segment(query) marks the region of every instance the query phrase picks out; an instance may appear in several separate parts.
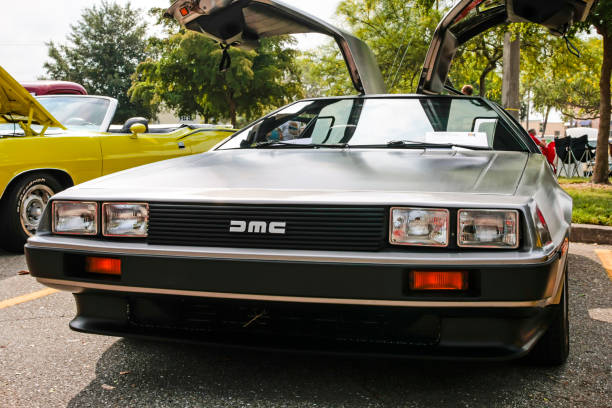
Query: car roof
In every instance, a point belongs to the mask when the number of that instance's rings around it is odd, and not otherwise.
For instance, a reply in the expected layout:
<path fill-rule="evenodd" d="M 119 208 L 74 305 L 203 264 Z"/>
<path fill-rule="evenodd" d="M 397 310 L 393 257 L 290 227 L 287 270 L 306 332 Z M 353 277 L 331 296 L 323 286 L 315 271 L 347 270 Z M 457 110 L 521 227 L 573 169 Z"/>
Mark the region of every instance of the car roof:
<path fill-rule="evenodd" d="M 36 95 L 37 96 L 53 94 L 66 94 L 87 95 L 86 89 L 81 85 L 77 83 L 65 81 L 58 81 L 43 80 L 39 81 L 23 82 L 20 83 L 27 91 Z"/>
<path fill-rule="evenodd" d="M 31 127 L 32 124 L 37 124 L 45 127 L 41 133 L 42 135 L 48 127 L 58 127 L 64 129 L 66 128 L 60 123 L 22 86 L 5 70 L 0 65 L 0 123 L 19 123 L 23 128 L 26 135 L 37 134 Z"/>

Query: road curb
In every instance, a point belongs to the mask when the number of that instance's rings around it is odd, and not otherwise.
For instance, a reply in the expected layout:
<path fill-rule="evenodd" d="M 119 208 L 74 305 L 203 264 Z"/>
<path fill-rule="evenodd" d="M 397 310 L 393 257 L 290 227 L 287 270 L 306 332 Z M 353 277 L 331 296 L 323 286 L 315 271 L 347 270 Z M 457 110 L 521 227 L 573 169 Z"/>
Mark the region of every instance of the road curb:
<path fill-rule="evenodd" d="M 595 225 L 579 224 L 573 224 L 571 229 L 570 240 L 573 242 L 594 244 L 593 243 L 604 245 L 612 245 L 612 227 Z"/>

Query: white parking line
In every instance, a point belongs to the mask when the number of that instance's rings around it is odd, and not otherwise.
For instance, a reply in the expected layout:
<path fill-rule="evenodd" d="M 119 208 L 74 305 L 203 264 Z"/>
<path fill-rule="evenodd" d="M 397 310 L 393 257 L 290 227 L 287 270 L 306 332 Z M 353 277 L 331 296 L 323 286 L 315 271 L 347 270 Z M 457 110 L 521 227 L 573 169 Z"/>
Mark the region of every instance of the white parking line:
<path fill-rule="evenodd" d="M 603 309 L 599 308 L 600 309 L 590 309 L 588 312 L 591 319 L 605 322 L 610 323 L 612 323 L 612 308 Z"/>

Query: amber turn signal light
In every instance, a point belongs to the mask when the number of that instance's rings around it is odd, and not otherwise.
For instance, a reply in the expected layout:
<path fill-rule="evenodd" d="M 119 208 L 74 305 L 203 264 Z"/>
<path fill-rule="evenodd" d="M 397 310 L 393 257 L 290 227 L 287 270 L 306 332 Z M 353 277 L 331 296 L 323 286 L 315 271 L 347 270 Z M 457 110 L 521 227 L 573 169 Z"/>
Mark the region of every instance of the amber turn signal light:
<path fill-rule="evenodd" d="M 449 290 L 464 291 L 468 289 L 468 275 L 467 271 L 411 271 L 410 289 L 416 291 L 443 290 Z"/>
<path fill-rule="evenodd" d="M 85 271 L 88 273 L 97 274 L 101 274 L 115 276 L 121 276 L 121 260 L 119 259 L 96 257 L 86 257 L 85 262 Z"/>

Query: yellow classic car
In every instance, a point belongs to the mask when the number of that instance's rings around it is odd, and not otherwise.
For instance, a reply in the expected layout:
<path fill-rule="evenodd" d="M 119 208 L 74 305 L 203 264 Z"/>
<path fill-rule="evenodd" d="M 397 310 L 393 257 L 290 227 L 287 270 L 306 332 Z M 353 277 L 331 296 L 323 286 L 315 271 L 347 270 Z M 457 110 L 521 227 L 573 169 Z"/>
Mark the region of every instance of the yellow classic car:
<path fill-rule="evenodd" d="M 26 239 L 36 231 L 44 207 L 51 196 L 60 191 L 88 180 L 129 168 L 171 158 L 205 152 L 234 133 L 232 129 L 207 125 L 177 125 L 162 127 L 149 126 L 145 118 L 131 118 L 122 126 L 110 126 L 118 104 L 116 99 L 100 96 L 60 95 L 33 97 L 0 66 L 0 246 L 9 251 L 22 251 Z"/>

